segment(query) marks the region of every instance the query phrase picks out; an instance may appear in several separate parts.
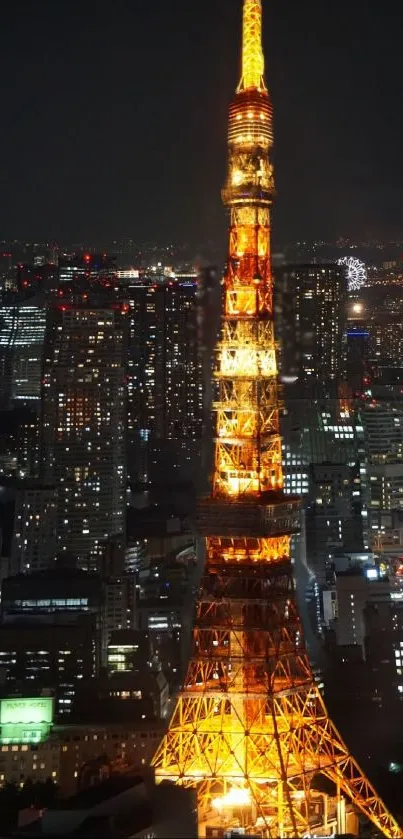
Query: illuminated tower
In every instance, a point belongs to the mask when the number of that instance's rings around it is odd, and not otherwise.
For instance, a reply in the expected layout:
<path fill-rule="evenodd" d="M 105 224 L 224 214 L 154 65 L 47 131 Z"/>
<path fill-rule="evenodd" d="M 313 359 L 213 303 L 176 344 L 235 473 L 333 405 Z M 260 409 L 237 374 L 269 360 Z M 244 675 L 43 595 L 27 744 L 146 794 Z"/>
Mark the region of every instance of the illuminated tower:
<path fill-rule="evenodd" d="M 168 729 L 153 761 L 158 779 L 169 779 L 198 789 L 199 836 L 218 837 L 236 827 L 262 837 L 298 837 L 313 833 L 355 832 L 355 814 L 345 806 L 344 794 L 388 836 L 402 836 L 401 830 L 364 777 L 329 718 L 311 672 L 297 609 L 290 557 L 290 540 L 299 523 L 298 499 L 283 495 L 270 263 L 270 211 L 274 190 L 269 153 L 272 143 L 272 108 L 265 84 L 261 36 L 261 0 L 244 0 L 242 76 L 229 116 L 229 174 L 223 197 L 230 211 L 229 259 L 225 280 L 222 337 L 218 347 L 215 466 L 212 496 L 200 505 L 200 527 L 206 535 L 206 563 L 193 634 L 193 648 L 186 678 Z M 334 782 L 331 797 L 317 790 L 320 773 Z"/>

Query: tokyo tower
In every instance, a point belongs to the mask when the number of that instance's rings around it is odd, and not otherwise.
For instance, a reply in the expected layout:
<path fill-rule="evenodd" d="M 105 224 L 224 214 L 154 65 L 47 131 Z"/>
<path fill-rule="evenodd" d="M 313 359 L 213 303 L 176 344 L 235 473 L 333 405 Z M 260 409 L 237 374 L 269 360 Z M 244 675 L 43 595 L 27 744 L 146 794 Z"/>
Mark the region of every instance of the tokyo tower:
<path fill-rule="evenodd" d="M 197 789 L 199 837 L 223 837 L 236 830 L 262 837 L 296 837 L 358 832 L 358 812 L 369 818 L 382 836 L 399 837 L 403 834 L 350 753 L 328 715 L 311 670 L 297 608 L 289 542 L 299 527 L 299 499 L 283 494 L 282 458 L 272 300 L 272 279 L 270 263 L 270 215 L 274 192 L 273 168 L 269 157 L 272 145 L 272 105 L 265 83 L 261 37 L 262 17 L 261 0 L 243 0 L 242 76 L 229 112 L 229 166 L 223 199 L 230 212 L 229 251 L 224 284 L 224 308 L 216 371 L 216 441 L 212 496 L 200 503 L 199 528 L 206 537 L 206 565 L 199 598 L 187 674 L 168 729 L 153 759 L 157 781 L 167 779 Z"/>

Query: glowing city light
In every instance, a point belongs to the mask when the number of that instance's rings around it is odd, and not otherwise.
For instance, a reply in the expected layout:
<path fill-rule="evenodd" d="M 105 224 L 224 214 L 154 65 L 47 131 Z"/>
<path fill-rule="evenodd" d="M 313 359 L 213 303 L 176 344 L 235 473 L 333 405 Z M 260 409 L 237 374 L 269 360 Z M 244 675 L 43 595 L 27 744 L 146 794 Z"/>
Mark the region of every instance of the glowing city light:
<path fill-rule="evenodd" d="M 231 788 L 231 790 L 224 796 L 213 799 L 212 804 L 216 809 L 220 810 L 225 808 L 246 806 L 251 803 L 251 797 L 250 792 L 246 789 Z"/>

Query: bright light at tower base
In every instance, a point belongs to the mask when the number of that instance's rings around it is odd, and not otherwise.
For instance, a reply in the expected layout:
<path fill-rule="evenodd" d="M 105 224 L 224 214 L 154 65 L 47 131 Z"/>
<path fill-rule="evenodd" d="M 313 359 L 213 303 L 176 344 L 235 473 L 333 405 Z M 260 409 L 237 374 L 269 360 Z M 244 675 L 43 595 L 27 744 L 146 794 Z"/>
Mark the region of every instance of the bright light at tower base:
<path fill-rule="evenodd" d="M 251 797 L 250 792 L 246 789 L 241 789 L 233 788 L 225 795 L 212 800 L 212 804 L 214 808 L 220 810 L 224 808 L 246 806 L 251 803 Z"/>

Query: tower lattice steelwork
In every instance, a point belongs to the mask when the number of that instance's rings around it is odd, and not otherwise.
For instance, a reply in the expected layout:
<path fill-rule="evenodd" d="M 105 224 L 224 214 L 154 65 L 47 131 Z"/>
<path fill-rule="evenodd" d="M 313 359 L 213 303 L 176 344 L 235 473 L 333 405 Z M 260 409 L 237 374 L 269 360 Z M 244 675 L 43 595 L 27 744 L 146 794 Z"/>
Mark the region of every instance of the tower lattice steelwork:
<path fill-rule="evenodd" d="M 347 830 L 343 794 L 388 837 L 402 836 L 402 831 L 359 768 L 327 714 L 306 653 L 290 561 L 290 539 L 299 527 L 299 500 L 283 494 L 283 484 L 270 265 L 270 210 L 274 194 L 273 169 L 268 156 L 272 145 L 272 107 L 264 79 L 264 62 L 261 41 L 261 0 L 244 0 L 242 68 L 241 80 L 229 114 L 229 170 L 223 198 L 230 211 L 229 259 L 226 273 L 222 336 L 218 347 L 215 464 L 212 496 L 200 505 L 200 527 L 206 535 L 206 565 L 193 633 L 193 649 L 185 681 L 167 732 L 153 760 L 157 778 L 197 787 L 200 836 L 217 836 L 238 825 L 262 837 L 296 837 Z M 323 774 L 334 782 L 334 799 L 318 791 L 317 778 Z M 332 822 L 330 801 L 335 801 L 336 821 Z"/>

